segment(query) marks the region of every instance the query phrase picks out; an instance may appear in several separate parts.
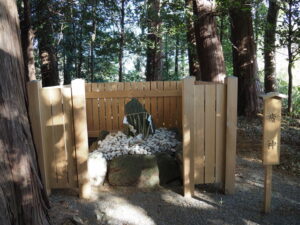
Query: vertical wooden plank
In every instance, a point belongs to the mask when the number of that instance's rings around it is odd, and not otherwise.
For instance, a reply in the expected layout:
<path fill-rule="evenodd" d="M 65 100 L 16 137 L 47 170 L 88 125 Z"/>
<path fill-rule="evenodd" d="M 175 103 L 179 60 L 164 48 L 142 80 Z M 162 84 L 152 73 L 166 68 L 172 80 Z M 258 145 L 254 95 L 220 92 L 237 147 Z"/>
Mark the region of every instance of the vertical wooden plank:
<path fill-rule="evenodd" d="M 204 103 L 205 89 L 204 85 L 195 85 L 194 88 L 194 128 L 195 126 L 194 133 L 195 138 L 194 141 L 194 154 L 195 180 L 195 184 L 203 184 L 204 182 L 204 158 L 205 160 L 204 151 L 204 123 L 205 125 L 204 116 Z"/>
<path fill-rule="evenodd" d="M 123 123 L 125 107 L 125 98 L 119 98 L 119 125 L 118 130 L 122 130 L 123 128 Z M 119 82 L 117 85 L 117 90 L 119 91 L 123 91 L 124 89 L 124 84 L 123 82 Z"/>
<path fill-rule="evenodd" d="M 42 105 L 44 100 L 40 95 L 40 90 L 42 86 L 41 81 L 32 81 L 27 83 L 27 89 L 29 104 L 28 108 L 29 110 L 29 114 L 31 122 L 31 126 L 33 134 L 33 138 L 37 151 L 38 162 L 41 173 L 42 179 L 43 184 L 46 190 L 48 195 L 50 195 L 51 191 L 49 177 L 47 154 L 45 146 L 46 139 L 44 126 L 45 122 L 42 118 L 42 115 L 44 112 Z"/>
<path fill-rule="evenodd" d="M 72 96 L 71 89 L 70 87 L 63 87 L 62 89 L 63 101 L 64 123 L 64 129 L 65 147 L 67 155 L 67 175 L 68 183 L 71 188 L 77 188 L 78 186 L 78 182 L 76 168 L 76 156 L 74 138 L 73 116 L 72 98 L 70 97 Z"/>
<path fill-rule="evenodd" d="M 78 178 L 80 197 L 83 198 L 89 198 L 91 189 L 90 190 L 90 185 L 88 181 L 87 172 L 88 146 L 87 120 L 86 110 L 85 93 L 85 89 L 84 80 L 76 79 L 71 82 L 72 92 L 73 107 L 74 121 L 75 143 L 76 155 L 77 166 Z"/>
<path fill-rule="evenodd" d="M 88 123 L 87 125 L 88 127 L 88 131 L 92 131 L 93 129 L 93 110 L 92 101 L 94 100 L 90 99 L 87 99 L 86 102 L 87 119 Z M 92 85 L 93 84 L 89 83 L 85 85 L 85 88 L 86 92 L 91 92 L 91 89 Z"/>
<path fill-rule="evenodd" d="M 213 183 L 215 180 L 215 137 L 216 133 L 215 128 L 216 128 L 215 123 L 216 116 L 214 115 L 216 114 L 215 107 L 215 95 L 216 93 L 214 84 L 208 84 L 210 85 L 205 85 L 205 183 Z"/>
<path fill-rule="evenodd" d="M 53 150 L 55 155 L 56 175 L 56 187 L 60 188 L 64 188 L 67 187 L 67 161 L 65 145 L 64 132 L 64 115 L 62 109 L 63 109 L 62 104 L 62 95 L 61 88 L 48 88 L 51 90 L 52 104 L 52 112 L 53 124 L 52 128 L 53 136 Z"/>
<path fill-rule="evenodd" d="M 119 98 L 112 98 L 112 103 L 111 101 L 112 107 L 112 126 L 114 131 L 117 131 L 119 127 L 119 117 L 118 113 L 119 109 Z M 111 90 L 113 91 L 117 91 L 117 82 L 116 84 L 115 82 L 111 84 Z"/>
<path fill-rule="evenodd" d="M 158 128 L 158 111 L 157 107 L 158 107 L 157 97 L 151 97 L 150 101 L 151 103 L 151 107 L 150 112 L 152 116 L 153 121 L 156 127 L 157 126 Z M 157 82 L 153 81 L 151 81 L 150 84 L 150 89 L 154 91 L 155 90 L 157 90 Z"/>
<path fill-rule="evenodd" d="M 157 97 L 157 115 L 158 113 L 157 120 L 157 127 L 163 127 L 165 126 L 164 115 L 164 97 Z M 157 81 L 157 89 L 159 90 L 163 90 L 164 88 L 164 82 L 162 81 Z"/>
<path fill-rule="evenodd" d="M 145 108 L 147 111 L 147 112 L 151 114 L 151 99 L 150 97 L 146 97 L 145 100 Z M 151 89 L 150 84 L 152 84 L 148 81 L 149 82 L 144 82 L 144 90 L 148 90 L 147 91 Z"/>
<path fill-rule="evenodd" d="M 176 119 L 177 117 L 177 97 L 169 97 L 170 105 L 170 122 L 169 126 L 170 128 L 174 128 L 177 127 Z M 177 90 L 177 82 L 175 81 L 170 81 L 170 90 Z"/>
<path fill-rule="evenodd" d="M 226 100 L 227 98 L 226 119 L 226 151 L 225 174 L 225 194 L 233 194 L 235 187 L 235 177 L 236 155 L 236 141 L 237 119 L 237 95 L 238 83 L 236 77 L 226 77 L 227 91 L 227 95 Z"/>
<path fill-rule="evenodd" d="M 170 97 L 168 96 L 164 97 L 163 98 L 163 112 L 164 126 L 168 128 L 172 127 L 171 126 L 171 115 L 172 111 L 170 109 Z M 163 85 L 164 90 L 170 90 L 171 88 L 171 86 L 170 81 L 164 81 L 164 87 Z"/>
<path fill-rule="evenodd" d="M 99 117 L 100 115 L 99 124 L 99 128 L 100 132 L 101 130 L 105 130 L 107 129 L 106 126 L 106 113 L 105 102 L 104 98 L 101 98 L 100 96 L 99 101 Z M 103 83 L 99 83 L 98 86 L 98 90 L 101 91 L 105 91 L 105 84 Z"/>
<path fill-rule="evenodd" d="M 123 89 L 127 91 L 128 90 L 133 90 L 132 85 L 131 84 L 133 83 L 127 82 L 125 84 L 125 89 Z M 125 98 L 125 104 L 127 104 L 131 99 L 132 98 Z"/>
<path fill-rule="evenodd" d="M 51 108 L 51 88 L 41 88 L 40 91 L 40 102 L 41 118 L 42 136 L 44 137 L 43 146 L 44 152 L 46 153 L 45 156 L 47 161 L 47 165 L 46 166 L 48 171 L 48 175 L 49 187 L 52 189 L 56 182 L 56 168 L 53 147 L 53 135 L 52 128 L 53 124 Z"/>
<path fill-rule="evenodd" d="M 194 100 L 194 85 L 195 77 L 188 77 L 183 80 L 183 138 L 183 170 L 184 192 L 184 197 L 190 197 L 194 195 L 194 165 L 193 136 L 194 120 L 193 116 L 194 112 L 193 106 Z"/>
<path fill-rule="evenodd" d="M 224 184 L 225 164 L 225 136 L 226 130 L 225 131 L 226 102 L 226 92 L 225 85 L 223 84 L 216 84 L 216 182 Z"/>
<path fill-rule="evenodd" d="M 182 96 L 178 96 L 180 97 L 177 97 L 177 113 L 178 127 L 181 132 L 182 132 L 182 117 L 183 119 L 182 110 Z M 177 84 L 177 89 L 181 91 L 183 94 L 182 89 L 182 81 L 178 81 Z"/>
<path fill-rule="evenodd" d="M 92 131 L 94 131 L 94 132 L 99 134 L 99 111 L 98 102 L 98 98 L 94 98 L 96 99 L 92 99 L 92 114 L 93 120 L 92 120 L 93 122 Z M 93 92 L 97 92 L 98 90 L 98 84 L 96 83 L 92 83 L 91 86 L 91 91 Z"/>
<path fill-rule="evenodd" d="M 112 102 L 111 98 L 105 98 L 106 117 L 106 128 L 108 131 L 112 131 L 113 127 L 112 121 L 113 117 L 112 112 Z M 105 91 L 110 92 L 111 92 L 111 84 L 109 83 L 105 83 Z"/>
<path fill-rule="evenodd" d="M 264 189 L 264 213 L 269 213 L 271 208 L 271 204 L 272 186 L 272 165 L 266 165 L 264 166 L 265 170 Z"/>

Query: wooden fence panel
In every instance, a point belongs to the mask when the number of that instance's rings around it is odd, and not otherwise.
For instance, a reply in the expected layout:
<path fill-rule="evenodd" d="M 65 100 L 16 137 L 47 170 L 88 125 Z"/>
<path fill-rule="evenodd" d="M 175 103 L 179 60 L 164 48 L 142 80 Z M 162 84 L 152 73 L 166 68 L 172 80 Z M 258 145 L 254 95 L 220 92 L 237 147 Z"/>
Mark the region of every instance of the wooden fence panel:
<path fill-rule="evenodd" d="M 181 82 L 171 81 L 157 81 L 153 82 L 136 82 L 110 83 L 86 84 L 86 102 L 88 126 L 88 132 L 90 137 L 98 137 L 100 130 L 117 131 L 123 129 L 123 121 L 125 113 L 125 104 L 129 102 L 133 97 L 137 98 L 147 111 L 151 114 L 156 127 L 163 127 L 172 128 L 176 127 L 181 130 L 182 103 L 181 94 Z"/>
<path fill-rule="evenodd" d="M 226 90 L 225 85 L 221 84 L 217 84 L 216 87 L 216 182 L 220 183 L 224 183 L 225 165 L 225 137 L 226 129 L 225 131 L 226 119 Z"/>
<path fill-rule="evenodd" d="M 215 85 L 205 85 L 205 137 L 205 141 L 204 139 L 205 145 L 205 183 L 213 183 L 215 179 L 214 173 L 215 165 Z"/>
<path fill-rule="evenodd" d="M 204 128 L 205 120 L 204 109 L 205 91 L 205 87 L 202 85 L 196 85 L 194 88 L 194 97 L 195 95 L 194 102 L 194 113 L 195 131 L 194 151 L 195 176 L 195 184 L 203 184 L 204 182 L 204 165 L 205 161 L 204 146 L 204 139 L 205 133 Z"/>

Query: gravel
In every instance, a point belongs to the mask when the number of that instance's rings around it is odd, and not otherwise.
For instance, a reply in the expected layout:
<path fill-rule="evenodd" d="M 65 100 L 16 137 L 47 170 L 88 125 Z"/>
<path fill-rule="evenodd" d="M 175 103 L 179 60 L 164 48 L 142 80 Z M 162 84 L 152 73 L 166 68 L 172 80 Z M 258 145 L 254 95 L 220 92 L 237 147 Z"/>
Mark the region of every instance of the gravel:
<path fill-rule="evenodd" d="M 124 188 L 112 189 L 105 186 L 95 199 L 89 201 L 76 199 L 76 197 L 60 193 L 53 194 L 50 198 L 51 203 L 54 207 L 49 211 L 54 225 L 59 225 L 62 220 L 58 215 L 63 215 L 79 218 L 86 224 L 96 225 L 98 224 L 121 225 L 151 225 L 155 224 L 164 225 L 169 225 L 233 224 L 264 224 L 293 225 L 300 224 L 300 178 L 281 174 L 281 173 L 274 171 L 273 176 L 273 185 L 272 206 L 271 213 L 267 215 L 261 213 L 263 201 L 263 168 L 260 161 L 243 158 L 239 157 L 237 161 L 236 178 L 236 193 L 233 195 L 223 195 L 214 186 L 196 186 L 195 198 L 184 198 L 180 193 L 181 187 L 160 188 L 156 190 L 149 191 L 132 188 Z"/>
<path fill-rule="evenodd" d="M 110 160 L 118 156 L 130 154 L 142 154 L 147 155 L 154 154 L 160 152 L 167 152 L 165 151 L 176 152 L 176 147 L 180 142 L 175 139 L 176 133 L 172 131 L 163 128 L 155 129 L 155 133 L 153 135 L 149 135 L 147 139 L 143 140 L 142 133 L 134 137 L 129 137 L 120 131 L 116 133 L 112 133 L 106 136 L 104 140 L 98 142 L 98 147 L 96 150 L 89 154 L 89 158 L 90 157 L 98 158 L 95 156 L 99 154 L 107 160 Z"/>

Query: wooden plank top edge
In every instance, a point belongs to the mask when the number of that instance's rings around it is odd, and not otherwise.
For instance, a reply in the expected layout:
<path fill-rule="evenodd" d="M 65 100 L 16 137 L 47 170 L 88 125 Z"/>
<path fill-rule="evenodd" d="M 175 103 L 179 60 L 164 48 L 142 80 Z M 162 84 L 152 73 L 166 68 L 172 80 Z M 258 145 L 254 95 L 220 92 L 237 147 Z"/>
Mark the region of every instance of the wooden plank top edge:
<path fill-rule="evenodd" d="M 287 95 L 279 93 L 280 92 L 269 92 L 265 94 L 258 96 L 260 97 L 264 100 L 275 97 L 280 98 L 287 98 Z"/>

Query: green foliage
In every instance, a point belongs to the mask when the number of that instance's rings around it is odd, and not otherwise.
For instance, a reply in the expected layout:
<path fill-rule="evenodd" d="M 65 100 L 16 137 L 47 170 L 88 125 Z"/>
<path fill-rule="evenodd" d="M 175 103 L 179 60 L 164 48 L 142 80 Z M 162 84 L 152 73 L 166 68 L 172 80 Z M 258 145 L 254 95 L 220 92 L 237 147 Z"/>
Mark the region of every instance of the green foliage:
<path fill-rule="evenodd" d="M 293 89 L 292 93 L 293 105 L 293 111 L 291 115 L 291 116 L 300 117 L 300 86 L 294 86 Z M 285 80 L 281 79 L 280 79 L 276 82 L 278 82 L 278 91 L 279 93 L 288 94 L 288 84 Z M 287 99 L 283 99 L 283 108 L 286 109 L 288 104 Z"/>

